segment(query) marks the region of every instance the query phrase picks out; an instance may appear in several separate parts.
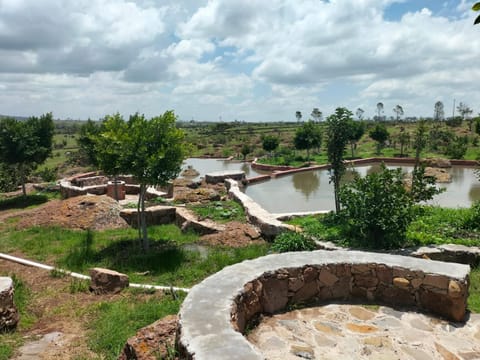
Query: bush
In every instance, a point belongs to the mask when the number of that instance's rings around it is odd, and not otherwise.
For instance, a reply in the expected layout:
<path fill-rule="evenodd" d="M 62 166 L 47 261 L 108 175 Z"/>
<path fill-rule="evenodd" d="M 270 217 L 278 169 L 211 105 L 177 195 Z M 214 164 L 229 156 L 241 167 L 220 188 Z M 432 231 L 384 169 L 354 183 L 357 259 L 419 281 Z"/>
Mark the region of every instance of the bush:
<path fill-rule="evenodd" d="M 466 218 L 463 225 L 463 228 L 471 230 L 478 229 L 480 229 L 480 201 L 478 201 L 473 204 L 472 205 Z"/>
<path fill-rule="evenodd" d="M 281 252 L 302 251 L 310 251 L 315 249 L 316 245 L 314 241 L 310 238 L 306 236 L 301 233 L 291 232 L 284 232 L 277 236 L 271 248 L 273 251 L 283 253 Z"/>
<path fill-rule="evenodd" d="M 54 168 L 45 167 L 44 169 L 36 171 L 34 174 L 35 175 L 41 177 L 43 181 L 48 182 L 53 182 L 57 180 L 57 170 L 58 169 Z"/>
<path fill-rule="evenodd" d="M 382 170 L 377 173 L 370 174 L 363 178 L 357 177 L 352 183 L 344 186 L 340 192 L 340 201 L 342 209 L 339 215 L 345 221 L 348 233 L 359 242 L 361 246 L 378 249 L 386 249 L 402 247 L 405 242 L 407 228 L 414 216 L 414 202 L 404 186 L 401 169 L 389 170 L 382 163 Z"/>

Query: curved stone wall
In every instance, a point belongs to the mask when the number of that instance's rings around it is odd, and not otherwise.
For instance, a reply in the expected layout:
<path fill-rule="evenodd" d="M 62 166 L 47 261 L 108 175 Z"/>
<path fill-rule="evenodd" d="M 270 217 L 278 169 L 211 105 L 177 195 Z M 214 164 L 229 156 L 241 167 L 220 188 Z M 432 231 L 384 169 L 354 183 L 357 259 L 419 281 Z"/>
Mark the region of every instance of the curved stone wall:
<path fill-rule="evenodd" d="M 183 303 L 179 316 L 177 344 L 181 359 L 259 359 L 265 358 L 245 339 L 242 333 L 249 322 L 261 313 L 272 313 L 280 311 L 291 305 L 313 302 L 346 301 L 365 300 L 399 306 L 415 307 L 421 310 L 428 311 L 454 321 L 461 321 L 465 318 L 470 266 L 433 261 L 401 256 L 353 251 L 316 251 L 271 255 L 228 267 L 206 279 L 192 289 Z"/>

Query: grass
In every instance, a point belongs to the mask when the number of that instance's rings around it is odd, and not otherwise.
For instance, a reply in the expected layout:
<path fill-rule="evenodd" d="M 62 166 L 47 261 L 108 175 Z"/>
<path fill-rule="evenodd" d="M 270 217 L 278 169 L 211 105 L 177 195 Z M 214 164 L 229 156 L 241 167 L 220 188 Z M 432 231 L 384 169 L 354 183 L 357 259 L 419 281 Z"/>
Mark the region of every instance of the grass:
<path fill-rule="evenodd" d="M 475 313 L 480 313 L 480 268 L 476 268 L 471 271 L 470 278 L 470 284 L 468 302 L 468 306 L 469 310 Z"/>
<path fill-rule="evenodd" d="M 94 305 L 91 310 L 92 320 L 89 326 L 90 330 L 89 337 L 89 347 L 97 353 L 102 355 L 102 359 L 113 360 L 117 358 L 127 339 L 135 334 L 137 330 L 152 323 L 157 320 L 167 315 L 178 313 L 180 305 L 185 295 L 180 293 L 176 299 L 169 296 L 155 296 L 146 298 L 142 300 L 137 299 L 134 292 L 127 292 L 124 299 L 112 302 L 102 302 Z"/>
<path fill-rule="evenodd" d="M 0 198 L 0 210 L 24 209 L 29 208 L 40 205 L 46 202 L 54 195 L 50 195 L 41 193 L 36 193 L 34 194 L 29 194 L 25 196 L 19 195 L 19 196 L 4 198 Z"/>
<path fill-rule="evenodd" d="M 204 219 L 210 219 L 218 222 L 225 223 L 230 221 L 234 221 L 245 222 L 246 220 L 245 214 L 243 209 L 241 205 L 234 201 L 229 200 L 227 201 L 219 201 L 211 202 L 207 204 L 193 205 L 189 206 L 189 209 L 193 211 L 199 218 Z"/>

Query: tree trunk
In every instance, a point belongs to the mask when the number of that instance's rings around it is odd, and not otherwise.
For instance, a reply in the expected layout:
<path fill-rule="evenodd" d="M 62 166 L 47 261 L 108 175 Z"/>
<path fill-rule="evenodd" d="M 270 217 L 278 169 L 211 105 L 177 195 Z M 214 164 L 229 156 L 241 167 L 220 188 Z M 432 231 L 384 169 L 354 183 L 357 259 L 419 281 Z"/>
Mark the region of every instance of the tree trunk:
<path fill-rule="evenodd" d="M 25 198 L 27 194 L 26 191 L 26 187 L 25 182 L 26 184 L 26 179 L 25 172 L 23 166 L 20 166 L 19 168 L 20 172 L 20 176 L 22 189 L 22 193 Z"/>
<path fill-rule="evenodd" d="M 145 210 L 145 202 L 146 184 L 141 184 L 140 189 L 140 197 L 139 199 L 141 208 L 140 211 L 141 228 L 142 236 L 142 248 L 144 252 L 148 252 L 149 248 L 149 243 L 147 231 L 146 217 Z"/>
<path fill-rule="evenodd" d="M 351 149 L 352 159 L 354 158 L 354 142 L 350 142 Z"/>
<path fill-rule="evenodd" d="M 334 184 L 334 191 L 335 205 L 336 213 L 338 214 L 340 211 L 340 204 L 339 193 L 340 187 L 339 180 L 335 175 Z"/>
<path fill-rule="evenodd" d="M 120 200 L 119 199 L 118 192 L 118 176 L 116 175 L 114 175 L 114 196 L 116 201 Z"/>

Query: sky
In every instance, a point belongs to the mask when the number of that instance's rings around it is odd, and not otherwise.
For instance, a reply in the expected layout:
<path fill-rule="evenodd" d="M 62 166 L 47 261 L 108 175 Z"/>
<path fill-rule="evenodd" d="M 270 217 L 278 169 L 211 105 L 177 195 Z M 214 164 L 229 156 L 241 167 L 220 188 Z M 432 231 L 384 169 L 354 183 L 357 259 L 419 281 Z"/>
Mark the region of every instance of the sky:
<path fill-rule="evenodd" d="M 0 114 L 22 116 L 38 115 L 52 111 L 55 118 L 96 119 L 118 112 L 125 116 L 139 112 L 151 117 L 172 109 L 182 121 L 296 121 L 295 112 L 301 111 L 306 121 L 315 107 L 326 116 L 342 105 L 355 113 L 357 108 L 363 109 L 366 118 L 375 116 L 377 102 L 383 102 L 386 116 L 394 116 L 392 109 L 398 104 L 404 109 L 404 116 L 432 117 L 435 102 L 443 101 L 446 115 L 452 114 L 454 100 L 469 105 L 477 115 L 480 111 L 480 25 L 472 26 L 476 14 L 470 10 L 474 1 L 429 0 L 166 0 L 0 0 Z"/>

